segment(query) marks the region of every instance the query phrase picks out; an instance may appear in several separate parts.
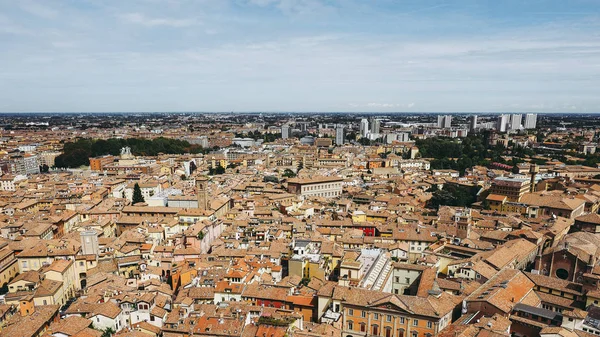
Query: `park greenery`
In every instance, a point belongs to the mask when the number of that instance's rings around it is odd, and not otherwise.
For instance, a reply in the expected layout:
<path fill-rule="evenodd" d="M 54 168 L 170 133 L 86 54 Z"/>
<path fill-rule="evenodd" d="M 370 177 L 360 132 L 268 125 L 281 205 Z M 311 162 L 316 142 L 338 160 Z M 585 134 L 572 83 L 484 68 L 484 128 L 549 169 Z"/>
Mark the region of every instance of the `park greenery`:
<path fill-rule="evenodd" d="M 482 133 L 471 135 L 462 139 L 439 137 L 420 139 L 416 141 L 416 145 L 419 149 L 420 156 L 424 158 L 431 158 L 431 169 L 450 169 L 457 170 L 462 175 L 466 169 L 476 165 L 487 166 L 495 162 L 514 166 L 519 163 L 524 162 L 526 158 L 536 154 L 531 149 L 519 147 L 510 143 L 508 149 L 499 144 L 493 146 L 489 145 L 489 130 Z M 512 159 L 508 161 L 502 156 L 511 155 Z"/>
<path fill-rule="evenodd" d="M 197 145 L 193 145 L 186 141 L 182 140 L 161 137 L 153 139 L 135 138 L 120 139 L 122 138 L 100 139 L 80 138 L 73 142 L 66 142 L 64 145 L 63 153 L 56 158 L 55 162 L 55 166 L 61 168 L 74 168 L 89 165 L 89 158 L 106 155 L 119 155 L 122 147 L 130 147 L 132 154 L 144 156 L 154 156 L 161 153 L 168 154 L 201 153 L 207 151 Z"/>
<path fill-rule="evenodd" d="M 480 186 L 475 186 L 455 184 L 444 184 L 444 186 L 441 190 L 434 186 L 431 188 L 430 192 L 432 192 L 432 198 L 428 201 L 427 206 L 428 208 L 437 209 L 441 206 L 449 206 L 464 207 L 469 206 L 477 200 L 477 194 L 480 189 Z"/>

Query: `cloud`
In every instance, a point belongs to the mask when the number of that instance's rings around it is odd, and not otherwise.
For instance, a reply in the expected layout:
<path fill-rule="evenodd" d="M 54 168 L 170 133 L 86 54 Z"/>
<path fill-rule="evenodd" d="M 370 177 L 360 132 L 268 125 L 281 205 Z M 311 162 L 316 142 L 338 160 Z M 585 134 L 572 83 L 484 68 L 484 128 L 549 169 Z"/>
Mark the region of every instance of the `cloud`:
<path fill-rule="evenodd" d="M 139 0 L 112 2 L 86 1 L 87 6 L 72 6 L 73 2 L 61 0 L 49 2 L 61 12 L 55 14 L 73 20 L 39 20 L 21 9 L 20 1 L 0 1 L 0 43 L 4 48 L 0 58 L 0 91 L 5 110 L 119 110 L 290 111 L 566 111 L 600 111 L 600 34 L 600 21 L 553 17 L 547 22 L 519 22 L 520 18 L 490 18 L 467 12 L 457 20 L 454 14 L 461 9 L 454 2 L 447 11 L 438 9 L 428 0 L 406 6 L 405 2 L 355 0 L 355 8 L 348 4 L 354 0 L 251 0 L 159 1 Z M 129 34 L 130 25 L 152 28 Z M 309 15 L 296 19 L 292 16 L 318 12 L 326 17 Z M 195 29 L 170 29 L 191 26 Z M 123 24 L 114 26 L 115 19 Z"/>
<path fill-rule="evenodd" d="M 370 103 L 364 104 L 350 103 L 349 106 L 353 108 L 357 108 L 380 109 L 410 109 L 414 108 L 416 104 L 412 102 L 410 103 L 403 104 L 399 103 L 378 103 L 372 102 Z"/>
<path fill-rule="evenodd" d="M 154 18 L 148 17 L 141 13 L 136 12 L 120 15 L 120 18 L 127 23 L 143 25 L 143 26 L 152 27 L 162 26 L 171 27 L 186 27 L 196 25 L 198 22 L 194 20 L 188 19 L 162 18 Z"/>
<path fill-rule="evenodd" d="M 3 34 L 13 35 L 28 36 L 33 36 L 35 35 L 31 30 L 27 29 L 15 24 L 8 21 L 3 21 L 1 16 L 0 19 L 0 35 Z"/>
<path fill-rule="evenodd" d="M 335 8 L 320 0 L 248 0 L 248 4 L 263 7 L 273 6 L 278 9 L 283 13 L 287 15 L 309 15 L 330 12 Z"/>
<path fill-rule="evenodd" d="M 54 19 L 60 15 L 58 11 L 50 7 L 41 4 L 35 1 L 31 0 L 19 0 L 18 3 L 21 9 L 31 14 L 42 18 L 49 19 Z"/>

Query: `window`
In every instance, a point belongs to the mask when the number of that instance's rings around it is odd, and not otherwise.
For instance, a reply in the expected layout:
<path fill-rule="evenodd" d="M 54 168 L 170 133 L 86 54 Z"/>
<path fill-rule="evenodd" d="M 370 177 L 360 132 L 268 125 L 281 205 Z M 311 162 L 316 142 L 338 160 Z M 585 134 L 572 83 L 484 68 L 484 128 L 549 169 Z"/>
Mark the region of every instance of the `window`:
<path fill-rule="evenodd" d="M 413 326 L 418 326 L 418 322 L 419 323 L 417 319 L 414 319 L 413 322 Z"/>
<path fill-rule="evenodd" d="M 569 278 L 569 272 L 566 270 L 562 268 L 560 268 L 556 270 L 556 276 L 561 279 L 565 280 Z"/>
<path fill-rule="evenodd" d="M 428 321 L 427 324 L 427 328 L 431 329 L 432 327 L 432 322 Z"/>
<path fill-rule="evenodd" d="M 377 320 L 379 319 L 379 314 L 378 313 L 374 313 L 374 319 Z"/>
<path fill-rule="evenodd" d="M 377 325 L 373 325 L 372 328 L 372 334 L 374 335 L 378 335 L 379 333 L 379 326 Z"/>
<path fill-rule="evenodd" d="M 349 316 L 353 316 L 354 312 L 353 314 L 353 309 L 348 309 L 348 314 Z"/>
<path fill-rule="evenodd" d="M 155 316 L 151 315 L 150 317 L 150 321 L 155 321 Z"/>
<path fill-rule="evenodd" d="M 392 320 L 392 316 L 390 315 L 386 315 L 386 322 L 391 322 Z"/>
<path fill-rule="evenodd" d="M 405 318 L 404 317 L 400 317 L 400 323 L 403 324 L 405 323 Z"/>
<path fill-rule="evenodd" d="M 353 330 L 353 323 L 352 321 L 349 321 L 347 322 L 348 330 Z"/>
<path fill-rule="evenodd" d="M 360 323 L 360 331 L 362 332 L 366 332 L 366 324 L 364 323 Z"/>
<path fill-rule="evenodd" d="M 361 317 L 364 318 L 366 317 L 366 312 L 364 311 L 361 312 Z"/>

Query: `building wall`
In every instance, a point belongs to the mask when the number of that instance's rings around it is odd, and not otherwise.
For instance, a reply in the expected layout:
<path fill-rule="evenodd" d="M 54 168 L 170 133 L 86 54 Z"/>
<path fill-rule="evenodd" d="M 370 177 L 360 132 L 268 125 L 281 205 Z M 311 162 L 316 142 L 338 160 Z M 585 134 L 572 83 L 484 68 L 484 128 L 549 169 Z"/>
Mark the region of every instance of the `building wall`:
<path fill-rule="evenodd" d="M 395 267 L 392 274 L 392 293 L 397 294 L 403 294 L 405 289 L 409 288 L 410 286 L 414 284 L 416 280 L 420 277 L 422 271 L 418 270 L 396 269 Z"/>
<path fill-rule="evenodd" d="M 364 308 L 348 306 L 344 305 L 342 312 L 342 322 L 341 327 L 343 331 L 342 336 L 362 336 L 369 335 L 382 336 L 421 337 L 434 336 L 451 322 L 451 318 L 448 314 L 440 320 L 393 311 L 382 310 L 378 308 Z"/>

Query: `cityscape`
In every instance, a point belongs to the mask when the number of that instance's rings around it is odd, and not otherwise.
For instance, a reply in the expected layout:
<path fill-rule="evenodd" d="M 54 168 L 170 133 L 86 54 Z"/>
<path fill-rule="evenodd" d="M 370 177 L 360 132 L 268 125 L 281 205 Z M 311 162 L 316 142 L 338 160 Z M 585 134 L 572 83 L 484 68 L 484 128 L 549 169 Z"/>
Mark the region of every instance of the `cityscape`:
<path fill-rule="evenodd" d="M 254 113 L 38 114 L 3 114 L 1 144 L 0 336 L 396 336 L 400 337 L 463 336 L 587 336 L 600 333 L 599 315 L 600 187 L 599 116 L 519 113 L 442 114 Z"/>

